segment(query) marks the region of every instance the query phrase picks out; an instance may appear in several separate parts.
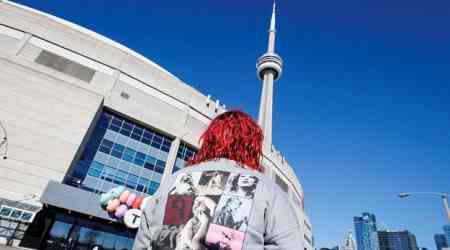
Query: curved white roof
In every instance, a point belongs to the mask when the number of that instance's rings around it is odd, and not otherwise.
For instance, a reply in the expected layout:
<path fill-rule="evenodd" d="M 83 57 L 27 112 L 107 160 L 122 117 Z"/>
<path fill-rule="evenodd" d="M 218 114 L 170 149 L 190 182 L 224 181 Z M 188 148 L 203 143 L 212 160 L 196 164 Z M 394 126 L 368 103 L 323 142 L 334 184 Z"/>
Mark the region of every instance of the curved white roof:
<path fill-rule="evenodd" d="M 168 74 L 173 77 L 178 78 L 168 71 L 156 63 L 152 61 L 133 50 L 125 46 L 106 37 L 88 29 L 66 20 L 57 17 L 44 12 L 39 11 L 35 9 L 22 5 L 6 0 L 4 2 L 13 6 L 24 9 L 30 12 L 38 14 L 47 18 L 51 19 L 56 22 L 67 26 L 91 37 L 101 41 L 123 51 L 147 63 Z"/>

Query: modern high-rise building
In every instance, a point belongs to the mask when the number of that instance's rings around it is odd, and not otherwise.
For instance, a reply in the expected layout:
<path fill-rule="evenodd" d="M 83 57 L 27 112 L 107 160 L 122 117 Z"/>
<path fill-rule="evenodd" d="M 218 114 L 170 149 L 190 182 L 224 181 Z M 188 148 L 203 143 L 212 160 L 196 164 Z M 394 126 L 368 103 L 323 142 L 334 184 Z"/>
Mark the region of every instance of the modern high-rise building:
<path fill-rule="evenodd" d="M 446 236 L 443 234 L 435 234 L 434 237 L 435 244 L 436 246 L 436 250 L 442 250 L 444 248 L 450 247 L 449 246 L 447 242 Z"/>
<path fill-rule="evenodd" d="M 379 244 L 380 250 L 418 250 L 418 248 L 415 235 L 407 230 L 401 231 L 378 231 Z"/>
<path fill-rule="evenodd" d="M 377 231 L 376 218 L 374 214 L 367 213 L 363 213 L 361 217 L 354 217 L 353 219 L 355 231 L 355 235 L 357 244 L 357 250 L 379 250 L 378 238 Z"/>
<path fill-rule="evenodd" d="M 153 195 L 165 177 L 184 167 L 185 160 L 193 156 L 199 145 L 199 137 L 213 118 L 227 109 L 219 102 L 195 89 L 152 61 L 126 47 L 92 31 L 51 15 L 5 0 L 0 2 L 0 155 L 0 243 L 15 244 L 36 249 L 87 249 L 128 250 L 132 246 L 136 230 L 111 216 L 99 206 L 99 195 L 113 187 L 122 186 L 140 195 L 149 197 Z M 258 77 L 263 81 L 259 121 L 264 130 L 265 137 L 262 164 L 265 174 L 272 178 L 290 198 L 297 211 L 301 234 L 305 240 L 299 249 L 314 250 L 312 226 L 304 210 L 304 195 L 302 187 L 293 169 L 271 142 L 272 125 L 273 81 L 279 79 L 282 67 L 281 58 L 275 54 L 275 11 L 274 7 L 269 32 L 269 49 L 257 62 Z"/>
<path fill-rule="evenodd" d="M 354 242 L 352 230 L 349 230 L 343 244 L 341 248 L 343 250 L 357 250 L 356 247 L 355 240 Z"/>
<path fill-rule="evenodd" d="M 447 245 L 449 248 L 450 246 L 450 224 L 446 225 L 444 225 L 443 228 L 444 234 L 446 239 Z"/>

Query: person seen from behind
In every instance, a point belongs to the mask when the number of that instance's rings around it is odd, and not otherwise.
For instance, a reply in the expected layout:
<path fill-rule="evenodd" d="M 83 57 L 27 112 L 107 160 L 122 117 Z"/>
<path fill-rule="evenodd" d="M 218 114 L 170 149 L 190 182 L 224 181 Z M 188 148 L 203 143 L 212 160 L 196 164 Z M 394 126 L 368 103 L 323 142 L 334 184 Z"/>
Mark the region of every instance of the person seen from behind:
<path fill-rule="evenodd" d="M 303 235 L 299 219 L 286 193 L 267 176 L 262 173 L 261 165 L 263 136 L 261 129 L 250 116 L 241 111 L 234 110 L 226 112 L 214 118 L 200 139 L 201 147 L 192 159 L 187 162 L 187 167 L 164 179 L 159 189 L 149 201 L 143 211 L 141 223 L 132 250 L 248 250 L 252 249 L 277 250 L 292 250 L 303 249 Z"/>

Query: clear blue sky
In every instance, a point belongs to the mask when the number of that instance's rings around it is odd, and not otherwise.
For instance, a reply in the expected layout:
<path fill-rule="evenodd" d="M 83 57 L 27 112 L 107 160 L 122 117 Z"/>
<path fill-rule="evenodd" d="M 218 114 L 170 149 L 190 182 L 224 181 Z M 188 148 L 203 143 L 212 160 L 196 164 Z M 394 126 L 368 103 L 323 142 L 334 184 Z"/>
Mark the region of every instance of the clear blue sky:
<path fill-rule="evenodd" d="M 352 227 L 352 217 L 366 211 L 375 213 L 382 228 L 406 228 L 416 234 L 419 245 L 435 249 L 432 234 L 442 231 L 442 226 L 446 221 L 440 200 L 426 197 L 415 197 L 404 201 L 395 197 L 400 191 L 433 191 L 450 192 L 450 4 L 447 0 L 407 0 L 287 1 L 279 0 L 277 51 L 285 60 L 284 76 L 275 84 L 274 129 L 274 144 L 285 154 L 304 186 L 307 212 L 312 220 L 317 247 L 332 246 L 342 241 L 347 230 Z M 240 107 L 256 117 L 261 85 L 255 75 L 255 60 L 266 49 L 268 23 L 272 4 L 270 0 L 224 1 L 116 1 L 106 0 L 84 1 L 31 1 L 17 1 L 63 18 L 93 30 L 127 46 L 146 56 L 204 93 L 211 94 L 229 107 Z"/>

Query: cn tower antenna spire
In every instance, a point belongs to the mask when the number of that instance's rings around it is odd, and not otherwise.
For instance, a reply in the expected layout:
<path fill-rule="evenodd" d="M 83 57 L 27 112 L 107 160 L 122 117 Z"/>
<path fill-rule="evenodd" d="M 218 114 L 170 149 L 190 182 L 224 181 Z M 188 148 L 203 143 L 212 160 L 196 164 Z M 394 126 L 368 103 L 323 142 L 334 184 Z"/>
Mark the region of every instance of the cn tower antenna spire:
<path fill-rule="evenodd" d="M 276 2 L 274 1 L 273 5 L 272 16 L 271 21 L 270 28 L 269 32 L 270 31 L 273 32 L 271 31 L 275 32 L 275 27 L 276 11 Z"/>
<path fill-rule="evenodd" d="M 272 144 L 272 124 L 273 102 L 273 83 L 280 78 L 282 71 L 282 67 L 283 65 L 281 57 L 275 53 L 276 24 L 276 4 L 274 0 L 269 31 L 269 38 L 267 52 L 260 57 L 257 61 L 256 67 L 257 69 L 257 76 L 263 82 L 260 104 L 258 119 L 258 123 L 263 130 L 264 138 L 264 146 L 267 148 L 271 148 Z"/>
<path fill-rule="evenodd" d="M 276 3 L 274 0 L 272 14 L 269 31 L 269 41 L 268 48 L 267 52 L 270 53 L 272 52 L 273 53 L 275 49 L 275 44 L 276 26 Z"/>

